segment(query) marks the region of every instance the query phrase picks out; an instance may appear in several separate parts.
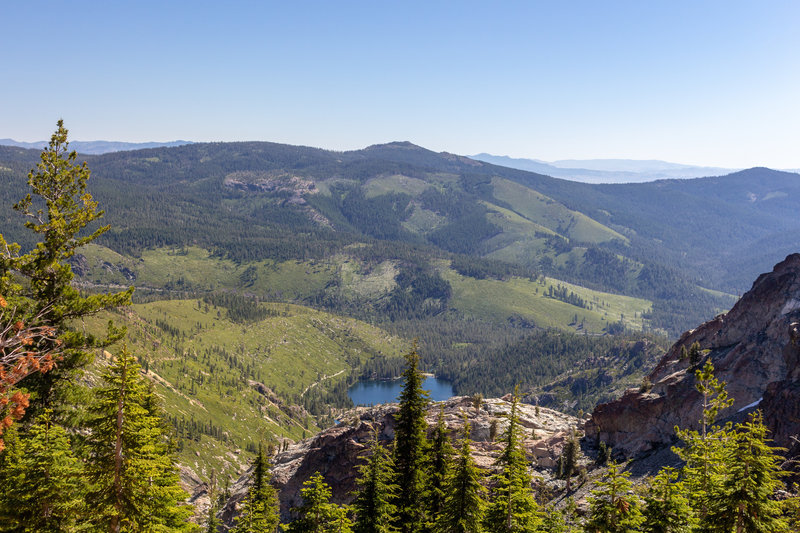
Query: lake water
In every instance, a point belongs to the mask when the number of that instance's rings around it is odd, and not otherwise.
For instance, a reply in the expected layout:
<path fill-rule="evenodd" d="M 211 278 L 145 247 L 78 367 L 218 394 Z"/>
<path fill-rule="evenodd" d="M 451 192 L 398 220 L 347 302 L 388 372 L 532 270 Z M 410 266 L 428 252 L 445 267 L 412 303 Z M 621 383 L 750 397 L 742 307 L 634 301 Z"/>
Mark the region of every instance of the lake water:
<path fill-rule="evenodd" d="M 375 405 L 383 403 L 397 402 L 404 383 L 402 379 L 394 380 L 366 380 L 358 382 L 348 390 L 348 395 L 355 405 Z M 430 392 L 430 399 L 434 401 L 442 401 L 448 399 L 454 395 L 451 383 L 447 380 L 433 377 L 425 377 L 422 388 Z"/>

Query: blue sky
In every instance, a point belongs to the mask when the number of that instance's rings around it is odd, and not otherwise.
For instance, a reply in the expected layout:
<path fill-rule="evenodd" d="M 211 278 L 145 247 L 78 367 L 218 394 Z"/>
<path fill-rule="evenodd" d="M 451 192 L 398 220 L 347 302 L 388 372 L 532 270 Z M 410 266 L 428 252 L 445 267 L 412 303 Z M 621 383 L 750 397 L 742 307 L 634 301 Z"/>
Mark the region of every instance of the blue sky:
<path fill-rule="evenodd" d="M 180 139 L 199 141 L 265 140 L 343 150 L 396 140 L 408 140 L 434 150 L 466 154 L 482 152 L 548 160 L 568 158 L 634 158 L 731 167 L 763 165 L 779 168 L 800 168 L 800 1 L 701 1 L 447 2 L 443 1 L 297 2 L 46 2 L 6 2 L 0 9 L 0 136 L 26 141 L 47 139 L 61 116 L 76 140 L 162 141 Z"/>

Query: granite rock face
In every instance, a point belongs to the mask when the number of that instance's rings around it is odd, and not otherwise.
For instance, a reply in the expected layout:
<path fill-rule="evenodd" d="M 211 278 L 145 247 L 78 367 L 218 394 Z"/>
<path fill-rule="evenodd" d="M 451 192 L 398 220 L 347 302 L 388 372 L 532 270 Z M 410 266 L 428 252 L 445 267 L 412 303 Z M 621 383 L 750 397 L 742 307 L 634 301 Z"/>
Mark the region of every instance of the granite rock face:
<path fill-rule="evenodd" d="M 730 311 L 684 334 L 663 357 L 649 376 L 652 388 L 630 389 L 618 400 L 597 406 L 585 427 L 587 438 L 597 444 L 604 442 L 613 447 L 616 453 L 632 457 L 673 442 L 676 427 L 696 427 L 701 415 L 701 397 L 695 388 L 694 370 L 710 359 L 714 365 L 716 377 L 727 383 L 728 394 L 736 401 L 731 408 L 721 413 L 722 418 L 733 415 L 744 408 L 760 407 L 764 412 L 767 424 L 775 430 L 774 438 L 778 445 L 787 446 L 791 435 L 800 432 L 800 403 L 800 371 L 796 343 L 800 318 L 800 254 L 793 254 L 775 266 L 772 272 L 761 275 Z M 695 341 L 700 345 L 702 356 L 696 366 L 690 368 L 691 360 L 681 357 L 682 347 L 688 350 Z"/>
<path fill-rule="evenodd" d="M 351 503 L 356 486 L 357 466 L 375 432 L 384 444 L 389 444 L 394 436 L 394 415 L 398 408 L 398 404 L 386 404 L 375 407 L 353 409 L 344 416 L 338 425 L 323 431 L 314 437 L 295 443 L 271 459 L 273 463 L 273 483 L 280 491 L 281 514 L 284 520 L 290 517 L 291 508 L 301 505 L 300 491 L 304 482 L 318 470 L 333 489 L 332 501 L 336 503 Z M 490 438 L 501 436 L 508 424 L 506 416 L 510 411 L 510 397 L 482 400 L 479 404 L 470 397 L 456 397 L 444 402 L 431 404 L 426 418 L 430 431 L 435 426 L 440 409 L 444 406 L 444 420 L 455 446 L 465 414 L 470 422 L 473 454 L 479 467 L 491 469 L 503 446 Z M 523 428 L 525 448 L 533 465 L 543 468 L 553 468 L 569 433 L 581 425 L 577 418 L 549 409 L 520 403 L 520 424 Z M 220 514 L 227 525 L 231 525 L 245 495 L 250 474 L 248 469 L 232 487 L 232 496 Z"/>
<path fill-rule="evenodd" d="M 790 325 L 790 343 L 784 348 L 783 355 L 787 370 L 786 379 L 769 384 L 760 405 L 775 442 L 787 449 L 787 457 L 795 457 L 800 456 L 800 441 L 798 437 L 800 430 L 800 323 L 796 322 Z"/>

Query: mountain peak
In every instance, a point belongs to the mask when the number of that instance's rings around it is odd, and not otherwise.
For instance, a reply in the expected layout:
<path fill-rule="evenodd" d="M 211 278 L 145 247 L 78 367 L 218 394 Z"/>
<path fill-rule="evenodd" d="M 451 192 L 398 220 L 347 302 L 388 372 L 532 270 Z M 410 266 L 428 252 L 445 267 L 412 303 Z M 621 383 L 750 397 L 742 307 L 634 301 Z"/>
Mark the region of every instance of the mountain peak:
<path fill-rule="evenodd" d="M 428 151 L 428 150 L 409 141 L 392 141 L 392 142 L 370 145 L 363 150 L 371 150 L 392 148 L 401 149 L 408 149 L 417 150 Z"/>

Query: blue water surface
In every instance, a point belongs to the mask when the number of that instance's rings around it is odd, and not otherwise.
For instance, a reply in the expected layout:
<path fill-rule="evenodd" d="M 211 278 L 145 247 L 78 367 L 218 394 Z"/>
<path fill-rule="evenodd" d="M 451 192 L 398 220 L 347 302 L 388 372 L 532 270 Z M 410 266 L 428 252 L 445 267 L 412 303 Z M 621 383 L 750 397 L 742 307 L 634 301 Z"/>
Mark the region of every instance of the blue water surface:
<path fill-rule="evenodd" d="M 383 403 L 397 402 L 404 383 L 402 379 L 394 380 L 364 380 L 357 383 L 348 390 L 348 395 L 355 405 L 375 405 Z M 451 383 L 447 380 L 434 377 L 425 377 L 423 383 L 423 389 L 430 391 L 430 399 L 434 401 L 445 401 L 454 395 Z"/>

